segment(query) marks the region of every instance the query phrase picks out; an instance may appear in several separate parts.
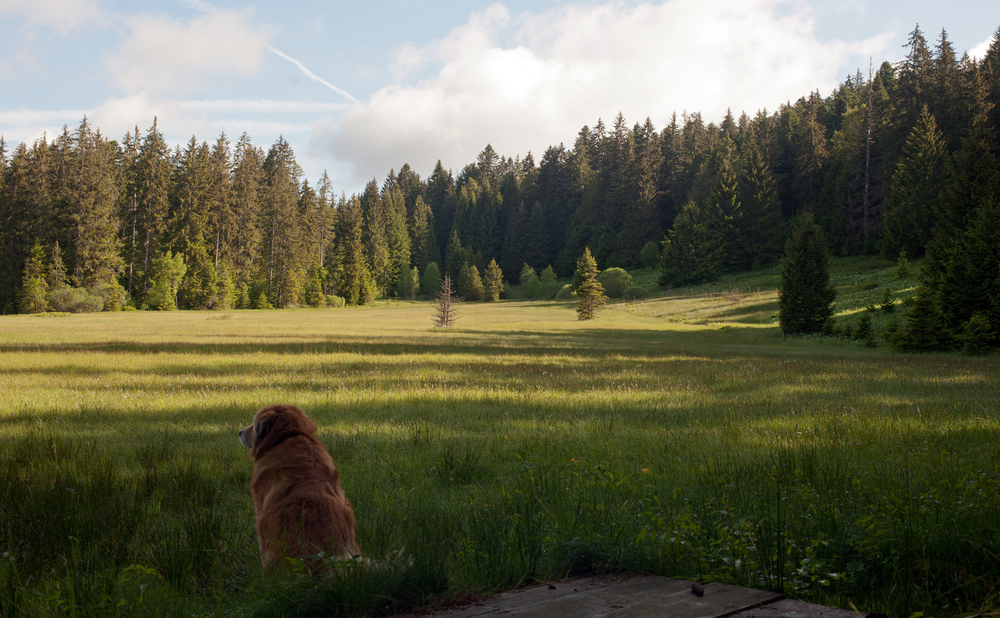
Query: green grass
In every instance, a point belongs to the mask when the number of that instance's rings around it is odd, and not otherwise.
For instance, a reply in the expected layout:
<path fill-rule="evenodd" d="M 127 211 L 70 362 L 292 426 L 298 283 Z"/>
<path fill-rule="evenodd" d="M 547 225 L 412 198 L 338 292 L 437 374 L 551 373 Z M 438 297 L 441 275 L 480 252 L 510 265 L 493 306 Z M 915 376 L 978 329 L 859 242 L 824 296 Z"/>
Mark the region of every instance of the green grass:
<path fill-rule="evenodd" d="M 1000 578 L 1000 361 L 996 358 L 898 354 L 882 344 L 872 350 L 845 336 L 785 339 L 776 327 L 776 271 L 764 271 L 639 301 L 613 304 L 593 322 L 577 322 L 572 303 L 516 301 L 462 305 L 455 329 L 433 330 L 429 303 L 387 303 L 375 308 L 217 313 L 146 313 L 0 317 L 0 615 L 377 615 L 541 580 L 619 568 L 778 590 L 795 598 L 892 615 L 958 615 L 997 609 Z M 371 563 L 337 569 L 338 576 L 318 582 L 302 576 L 262 585 L 248 486 L 251 464 L 236 435 L 258 407 L 279 401 L 299 405 L 318 421 L 358 516 L 357 535 Z M 838 323 L 849 324 L 884 287 L 905 295 L 915 282 L 896 279 L 887 264 L 854 260 L 835 263 Z"/>

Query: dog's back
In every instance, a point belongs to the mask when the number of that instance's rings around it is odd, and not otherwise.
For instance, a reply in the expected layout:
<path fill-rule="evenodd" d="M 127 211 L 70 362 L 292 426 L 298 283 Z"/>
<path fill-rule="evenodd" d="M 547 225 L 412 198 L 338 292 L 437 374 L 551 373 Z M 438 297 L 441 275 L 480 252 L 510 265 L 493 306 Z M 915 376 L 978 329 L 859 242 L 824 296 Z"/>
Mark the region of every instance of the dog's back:
<path fill-rule="evenodd" d="M 315 437 L 316 425 L 300 410 L 292 406 L 273 406 L 260 410 L 251 428 L 254 433 L 251 447 L 254 469 L 250 486 L 255 508 L 256 523 L 262 562 L 265 573 L 280 569 L 286 557 L 303 560 L 311 567 L 317 556 L 348 558 L 358 553 L 354 532 L 355 520 L 352 508 L 340 485 L 339 475 L 327 450 L 321 441 Z"/>

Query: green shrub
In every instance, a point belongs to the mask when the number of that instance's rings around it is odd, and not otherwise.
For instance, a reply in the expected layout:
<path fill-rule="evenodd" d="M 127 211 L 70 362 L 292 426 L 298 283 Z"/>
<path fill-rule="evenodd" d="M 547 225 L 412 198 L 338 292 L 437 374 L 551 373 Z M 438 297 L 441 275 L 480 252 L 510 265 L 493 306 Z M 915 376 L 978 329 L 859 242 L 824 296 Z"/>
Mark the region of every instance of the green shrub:
<path fill-rule="evenodd" d="M 87 289 L 72 287 L 64 287 L 53 292 L 51 298 L 51 306 L 52 310 L 60 312 L 80 313 L 99 312 L 104 309 L 104 302 L 100 295 L 90 293 Z"/>
<path fill-rule="evenodd" d="M 628 288 L 623 295 L 624 298 L 630 300 L 638 300 L 645 299 L 649 297 L 649 292 L 645 288 L 637 286 L 633 286 Z"/>
<path fill-rule="evenodd" d="M 566 284 L 556 293 L 555 298 L 559 300 L 566 300 L 571 298 L 574 292 L 572 285 Z"/>
<path fill-rule="evenodd" d="M 326 306 L 334 308 L 343 308 L 346 304 L 346 299 L 343 297 L 335 295 L 326 295 Z"/>
<path fill-rule="evenodd" d="M 612 267 L 601 272 L 597 279 L 599 283 L 603 286 L 605 293 L 609 298 L 621 298 L 629 288 L 633 287 L 633 280 L 630 274 L 622 268 Z"/>
<path fill-rule="evenodd" d="M 895 302 L 892 293 L 889 289 L 885 289 L 883 295 L 882 299 L 879 306 L 883 312 L 888 313 L 893 313 L 895 306 Z"/>

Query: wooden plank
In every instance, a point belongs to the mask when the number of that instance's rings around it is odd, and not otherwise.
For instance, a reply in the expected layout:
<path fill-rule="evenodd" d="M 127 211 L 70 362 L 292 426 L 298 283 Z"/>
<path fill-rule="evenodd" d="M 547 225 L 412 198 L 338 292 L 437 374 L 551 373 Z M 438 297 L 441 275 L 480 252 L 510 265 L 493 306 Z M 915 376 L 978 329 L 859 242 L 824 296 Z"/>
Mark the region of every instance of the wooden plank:
<path fill-rule="evenodd" d="M 863 618 L 864 614 L 852 611 L 806 603 L 801 601 L 784 599 L 774 603 L 732 614 L 731 618 Z"/>
<path fill-rule="evenodd" d="M 490 616 L 516 616 L 520 618 L 591 618 L 608 617 L 617 618 L 663 616 L 682 618 L 718 618 L 782 599 L 780 594 L 754 590 L 722 584 L 710 584 L 704 587 L 704 595 L 700 597 L 692 593 L 690 582 L 654 576 L 648 576 L 604 585 L 598 579 L 553 585 L 555 589 L 544 586 L 525 591 L 506 594 L 466 609 L 440 614 L 457 618 L 470 618 Z"/>

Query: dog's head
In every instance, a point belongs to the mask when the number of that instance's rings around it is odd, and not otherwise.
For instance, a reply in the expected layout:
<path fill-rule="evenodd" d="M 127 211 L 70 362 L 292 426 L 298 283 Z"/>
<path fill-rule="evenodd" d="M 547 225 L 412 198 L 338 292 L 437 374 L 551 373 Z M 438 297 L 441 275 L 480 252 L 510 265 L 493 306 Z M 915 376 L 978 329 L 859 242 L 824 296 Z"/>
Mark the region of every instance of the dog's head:
<path fill-rule="evenodd" d="M 300 408 L 290 405 L 271 405 L 261 409 L 256 413 L 253 423 L 239 432 L 240 442 L 251 449 L 250 456 L 256 459 L 288 438 L 300 435 L 313 435 L 318 430 L 316 425 Z"/>

